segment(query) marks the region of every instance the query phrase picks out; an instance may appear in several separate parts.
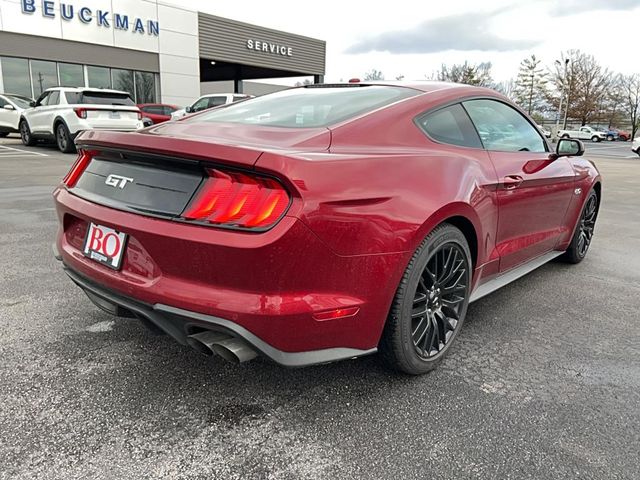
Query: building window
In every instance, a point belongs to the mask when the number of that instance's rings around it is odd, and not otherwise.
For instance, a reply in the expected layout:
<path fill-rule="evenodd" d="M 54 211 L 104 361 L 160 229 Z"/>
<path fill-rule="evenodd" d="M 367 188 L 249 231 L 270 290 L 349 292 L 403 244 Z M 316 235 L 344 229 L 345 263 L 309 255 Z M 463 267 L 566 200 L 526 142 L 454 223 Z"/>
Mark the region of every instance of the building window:
<path fill-rule="evenodd" d="M 36 60 L 31 60 L 31 77 L 34 97 L 38 97 L 41 93 L 47 89 L 58 85 L 58 78 L 56 64 L 55 62 Z"/>
<path fill-rule="evenodd" d="M 28 60 L 19 58 L 3 57 L 0 59 L 1 65 L 1 73 L 3 78 L 4 92 L 21 95 L 32 98 L 33 94 L 30 80 Z"/>
<path fill-rule="evenodd" d="M 92 66 L 87 66 L 87 70 L 88 86 L 95 88 L 111 88 L 111 81 L 109 68 Z"/>
<path fill-rule="evenodd" d="M 84 70 L 82 65 L 76 64 L 62 63 L 58 63 L 58 68 L 60 83 L 61 86 L 74 87 L 85 87 L 84 76 Z"/>
<path fill-rule="evenodd" d="M 155 74 L 148 72 L 141 72 L 135 71 L 135 87 L 136 103 L 154 103 L 156 99 Z"/>
<path fill-rule="evenodd" d="M 124 91 L 130 94 L 131 98 L 134 99 L 135 88 L 134 79 L 134 72 L 130 70 L 115 69 L 111 69 L 112 81 L 112 88 L 119 90 Z"/>

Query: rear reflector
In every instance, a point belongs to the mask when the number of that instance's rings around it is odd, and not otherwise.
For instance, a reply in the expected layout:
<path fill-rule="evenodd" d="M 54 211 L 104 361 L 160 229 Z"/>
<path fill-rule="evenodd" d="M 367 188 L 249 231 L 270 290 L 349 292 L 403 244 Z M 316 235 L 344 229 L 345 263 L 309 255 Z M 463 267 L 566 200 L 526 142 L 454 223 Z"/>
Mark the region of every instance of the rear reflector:
<path fill-rule="evenodd" d="M 359 310 L 359 307 L 349 307 L 326 311 L 313 314 L 313 319 L 321 321 L 342 318 L 351 317 L 357 314 Z"/>
<path fill-rule="evenodd" d="M 64 176 L 63 183 L 69 188 L 74 187 L 77 182 L 84 171 L 91 161 L 91 159 L 99 152 L 87 150 L 79 150 L 79 154 L 77 159 L 65 177 Z"/>
<path fill-rule="evenodd" d="M 238 172 L 227 172 L 216 169 L 207 169 L 208 178 L 182 215 L 186 219 L 202 221 L 217 225 L 222 225 L 242 228 L 263 230 L 276 224 L 288 207 L 290 200 L 288 193 L 281 184 L 270 178 L 253 176 Z"/>

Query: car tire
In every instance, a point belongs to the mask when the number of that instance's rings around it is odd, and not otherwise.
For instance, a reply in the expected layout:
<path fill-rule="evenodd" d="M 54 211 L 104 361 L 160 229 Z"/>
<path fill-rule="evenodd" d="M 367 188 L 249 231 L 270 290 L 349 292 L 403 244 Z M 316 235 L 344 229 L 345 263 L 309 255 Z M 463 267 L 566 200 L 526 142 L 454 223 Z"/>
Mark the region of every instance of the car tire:
<path fill-rule="evenodd" d="M 579 263 L 585 258 L 592 240 L 596 221 L 599 209 L 599 199 L 597 193 L 592 189 L 584 205 L 577 223 L 572 240 L 568 248 L 561 258 L 569 263 L 575 264 Z"/>
<path fill-rule="evenodd" d="M 55 133 L 56 143 L 59 150 L 64 153 L 72 153 L 76 151 L 74 143 L 70 133 L 66 125 L 62 122 L 57 124 L 55 129 L 56 135 Z"/>
<path fill-rule="evenodd" d="M 471 257 L 468 244 L 462 232 L 452 225 L 444 223 L 433 230 L 422 242 L 412 257 L 398 286 L 380 342 L 379 349 L 383 358 L 392 368 L 408 374 L 423 374 L 432 370 L 441 362 L 463 325 L 469 301 L 472 272 Z"/>
<path fill-rule="evenodd" d="M 614 141 L 614 137 L 611 135 L 609 135 L 606 137 L 607 141 Z"/>
<path fill-rule="evenodd" d="M 33 146 L 36 144 L 36 140 L 31 133 L 29 126 L 26 120 L 23 119 L 19 125 L 19 130 L 21 138 L 23 145 L 28 146 Z"/>
<path fill-rule="evenodd" d="M 591 138 L 592 142 L 598 143 L 599 141 L 600 143 L 600 137 L 599 137 L 595 135 Z"/>

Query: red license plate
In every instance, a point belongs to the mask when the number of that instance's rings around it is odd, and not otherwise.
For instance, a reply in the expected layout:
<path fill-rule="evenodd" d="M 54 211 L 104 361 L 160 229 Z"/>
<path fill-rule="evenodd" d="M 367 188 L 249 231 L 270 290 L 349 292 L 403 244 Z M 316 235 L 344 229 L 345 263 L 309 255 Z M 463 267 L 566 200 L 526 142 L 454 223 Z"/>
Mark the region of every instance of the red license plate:
<path fill-rule="evenodd" d="M 126 234 L 107 227 L 91 223 L 87 233 L 83 249 L 84 255 L 91 259 L 107 266 L 113 269 L 118 270 L 121 266 L 127 238 Z"/>

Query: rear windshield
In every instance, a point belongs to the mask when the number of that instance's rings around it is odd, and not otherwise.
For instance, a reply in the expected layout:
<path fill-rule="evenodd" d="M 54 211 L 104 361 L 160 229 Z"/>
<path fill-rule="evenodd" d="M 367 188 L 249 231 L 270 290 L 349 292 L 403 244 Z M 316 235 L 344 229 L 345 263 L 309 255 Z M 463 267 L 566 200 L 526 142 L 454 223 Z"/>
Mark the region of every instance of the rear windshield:
<path fill-rule="evenodd" d="M 29 98 L 16 95 L 5 95 L 6 97 L 12 101 L 18 106 L 25 109 L 30 107 L 33 101 Z"/>
<path fill-rule="evenodd" d="M 132 106 L 135 104 L 128 94 L 122 94 L 110 92 L 100 92 L 89 91 L 85 92 L 65 92 L 67 103 L 72 104 L 82 104 L 119 105 Z"/>
<path fill-rule="evenodd" d="M 419 91 L 405 87 L 377 86 L 316 87 L 289 89 L 234 104 L 199 115 L 187 121 L 225 122 L 299 128 L 312 127 L 326 127 L 406 98 L 418 95 Z"/>

